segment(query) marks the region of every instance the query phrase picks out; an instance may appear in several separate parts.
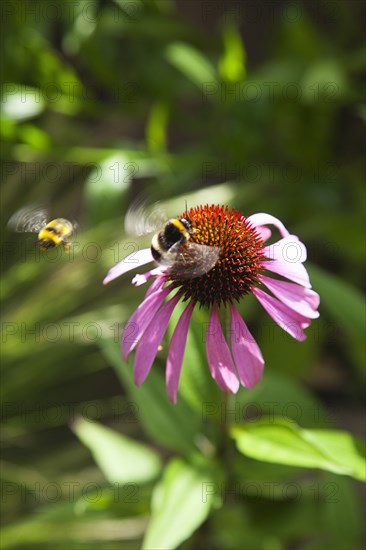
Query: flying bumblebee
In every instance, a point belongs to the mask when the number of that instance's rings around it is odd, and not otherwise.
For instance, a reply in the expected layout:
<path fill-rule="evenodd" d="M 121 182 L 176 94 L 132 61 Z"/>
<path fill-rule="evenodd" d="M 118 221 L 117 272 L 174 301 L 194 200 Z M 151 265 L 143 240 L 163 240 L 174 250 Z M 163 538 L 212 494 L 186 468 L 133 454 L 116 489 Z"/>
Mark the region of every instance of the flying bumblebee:
<path fill-rule="evenodd" d="M 192 220 L 188 217 L 186 206 L 186 214 L 178 218 L 172 218 L 161 225 L 162 210 L 159 208 L 148 213 L 143 202 L 139 201 L 128 210 L 126 217 L 128 224 L 125 223 L 125 227 L 131 235 L 131 227 L 134 222 L 141 236 L 141 227 L 147 227 L 152 231 L 151 222 L 152 219 L 159 220 L 161 228 L 153 235 L 150 248 L 152 256 L 156 263 L 169 268 L 169 274 L 177 278 L 187 279 L 201 276 L 210 271 L 216 264 L 220 254 L 220 248 L 215 246 L 209 246 L 196 243 L 191 240 L 192 236 L 197 232 Z M 149 223 L 145 222 L 149 219 Z"/>
<path fill-rule="evenodd" d="M 49 221 L 47 210 L 41 207 L 28 206 L 21 209 L 12 216 L 7 224 L 9 228 L 17 232 L 27 232 L 38 233 L 38 242 L 40 250 L 44 252 L 52 248 L 60 246 L 67 252 L 71 245 L 70 239 L 75 231 L 75 225 L 68 220 L 63 218 L 57 218 Z"/>

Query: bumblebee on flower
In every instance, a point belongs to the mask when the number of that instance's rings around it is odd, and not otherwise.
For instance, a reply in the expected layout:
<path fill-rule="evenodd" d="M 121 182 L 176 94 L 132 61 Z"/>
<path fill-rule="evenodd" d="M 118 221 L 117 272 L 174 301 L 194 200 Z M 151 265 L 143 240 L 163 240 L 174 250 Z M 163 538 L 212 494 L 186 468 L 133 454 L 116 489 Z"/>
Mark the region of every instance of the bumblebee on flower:
<path fill-rule="evenodd" d="M 236 210 L 220 205 L 205 205 L 190 209 L 174 220 L 170 220 L 153 239 L 151 248 L 134 252 L 134 263 L 128 263 L 130 255 L 111 269 L 104 280 L 105 284 L 136 267 L 140 267 L 155 260 L 160 265 L 143 274 L 135 276 L 132 282 L 138 286 L 154 278 L 145 298 L 130 319 L 123 334 L 128 334 L 128 326 L 136 327 L 134 340 L 122 336 L 122 356 L 125 361 L 133 349 L 137 347 L 134 364 L 134 382 L 139 385 L 145 380 L 151 368 L 175 306 L 181 300 L 187 304 L 174 330 L 170 343 L 166 365 L 166 381 L 168 396 L 175 404 L 190 320 L 195 307 L 203 307 L 209 310 L 209 321 L 206 336 L 206 350 L 208 363 L 213 379 L 223 391 L 236 393 L 241 385 L 251 389 L 261 380 L 264 364 L 262 353 L 234 304 L 251 292 L 277 324 L 294 338 L 301 341 L 306 338 L 304 331 L 318 315 L 319 295 L 312 290 L 308 275 L 303 263 L 306 259 L 306 248 L 295 235 L 291 235 L 280 220 L 268 214 L 261 213 L 246 217 Z M 218 312 L 225 307 L 230 313 L 230 343 L 225 340 Z M 279 231 L 281 238 L 273 245 L 265 246 L 272 233 L 267 225 L 272 225 Z"/>

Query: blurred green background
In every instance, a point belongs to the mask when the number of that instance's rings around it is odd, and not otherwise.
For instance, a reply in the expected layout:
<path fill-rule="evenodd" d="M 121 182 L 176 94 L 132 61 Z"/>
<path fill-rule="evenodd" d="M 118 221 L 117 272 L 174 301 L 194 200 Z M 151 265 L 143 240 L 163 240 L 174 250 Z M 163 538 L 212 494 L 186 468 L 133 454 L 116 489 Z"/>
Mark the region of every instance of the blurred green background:
<path fill-rule="evenodd" d="M 345 430 L 357 437 L 364 435 L 364 316 L 362 288 L 364 277 L 364 130 L 366 115 L 362 77 L 366 63 L 363 25 L 365 6 L 362 2 L 325 1 L 303 2 L 172 0 L 4 0 L 0 3 L 3 44 L 2 100 L 2 402 L 2 548 L 139 548 L 145 533 L 144 548 L 281 549 L 357 549 L 363 546 L 363 496 L 360 467 L 341 468 L 329 459 L 326 464 L 260 459 L 255 442 L 239 455 L 225 435 L 228 422 L 249 429 L 275 416 L 309 430 Z M 227 203 L 246 215 L 265 211 L 281 219 L 308 246 L 310 280 L 321 297 L 320 318 L 309 327 L 306 343 L 295 342 L 282 333 L 250 297 L 239 308 L 261 346 L 266 362 L 264 381 L 252 392 L 243 389 L 228 403 L 210 381 L 202 338 L 203 311 L 196 315 L 188 344 L 177 407 L 167 401 L 164 382 L 165 345 L 143 387 L 137 390 L 131 381 L 132 364 L 124 365 L 119 356 L 119 336 L 124 325 L 147 291 L 131 287 L 129 274 L 105 287 L 101 281 L 110 267 L 148 240 L 137 240 L 124 233 L 124 215 L 137 196 L 152 204 L 158 200 L 170 216 L 182 213 L 186 204 Z M 45 203 L 52 217 L 75 219 L 80 226 L 70 255 L 59 250 L 40 255 L 35 236 L 11 232 L 6 226 L 9 217 L 22 206 Z"/>

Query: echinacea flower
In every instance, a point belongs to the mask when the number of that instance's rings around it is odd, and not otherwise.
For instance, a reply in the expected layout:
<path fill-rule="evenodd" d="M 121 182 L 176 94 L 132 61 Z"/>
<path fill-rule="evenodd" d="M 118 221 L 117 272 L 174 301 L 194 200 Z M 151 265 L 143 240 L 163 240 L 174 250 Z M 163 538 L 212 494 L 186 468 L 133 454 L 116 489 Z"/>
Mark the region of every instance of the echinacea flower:
<path fill-rule="evenodd" d="M 194 308 L 198 306 L 208 309 L 210 314 L 206 337 L 206 348 L 208 364 L 213 378 L 223 391 L 236 393 L 241 385 L 252 389 L 261 379 L 264 363 L 261 351 L 234 304 L 251 292 L 266 311 L 278 325 L 295 339 L 302 341 L 306 338 L 304 331 L 310 324 L 311 320 L 318 317 L 319 295 L 312 290 L 308 275 L 303 263 L 306 259 L 306 248 L 295 235 L 291 235 L 280 220 L 268 214 L 258 213 L 246 218 L 239 212 L 226 206 L 208 205 L 192 208 L 179 218 L 190 218 L 195 229 L 189 240 L 198 244 L 219 248 L 220 252 L 215 266 L 203 275 L 183 278 L 179 276 L 179 270 L 164 266 L 158 266 L 144 274 L 135 276 L 132 282 L 137 286 L 144 284 L 150 277 L 155 278 L 143 301 L 129 320 L 122 336 L 122 356 L 124 361 L 136 346 L 133 379 L 138 386 L 143 383 L 151 368 L 175 306 L 181 300 L 188 303 L 174 329 L 169 348 L 166 365 L 166 381 L 169 398 L 176 403 L 179 380 L 190 321 Z M 131 270 L 153 261 L 150 249 L 144 249 L 130 255 L 111 269 L 104 280 L 105 284 Z M 220 312 L 223 308 L 230 313 L 230 343 L 225 339 L 220 320 Z M 266 247 L 265 243 L 272 235 L 268 225 L 275 225 L 281 236 L 280 240 Z"/>

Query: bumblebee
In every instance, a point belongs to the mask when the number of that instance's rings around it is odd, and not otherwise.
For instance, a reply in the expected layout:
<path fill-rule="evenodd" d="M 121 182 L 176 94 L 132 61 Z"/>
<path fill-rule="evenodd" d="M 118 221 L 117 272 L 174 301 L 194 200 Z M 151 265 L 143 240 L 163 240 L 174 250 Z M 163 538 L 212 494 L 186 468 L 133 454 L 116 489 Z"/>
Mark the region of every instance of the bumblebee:
<path fill-rule="evenodd" d="M 66 252 L 71 245 L 70 238 L 73 234 L 75 230 L 75 225 L 68 220 L 63 218 L 58 218 L 48 221 L 49 217 L 47 212 L 44 208 L 28 206 L 23 208 L 14 214 L 9 220 L 8 225 L 11 229 L 17 232 L 27 232 L 38 233 L 38 241 L 40 250 L 44 252 L 51 248 L 54 248 L 61 245 Z"/>
<path fill-rule="evenodd" d="M 58 218 L 48 222 L 44 228 L 42 228 L 38 234 L 38 241 L 41 252 L 44 252 L 51 248 L 62 245 L 65 251 L 67 251 L 71 245 L 70 238 L 74 231 L 73 225 L 69 220 L 62 218 Z"/>
<path fill-rule="evenodd" d="M 201 245 L 190 240 L 196 231 L 193 226 L 192 220 L 186 215 L 185 217 L 169 219 L 153 237 L 151 244 L 151 253 L 155 261 L 160 265 L 169 267 L 169 274 L 177 278 L 192 278 L 201 276 L 211 270 L 215 265 L 219 257 L 220 251 L 220 247 Z"/>
<path fill-rule="evenodd" d="M 167 218 L 164 208 L 157 202 L 151 206 L 147 206 L 146 201 L 138 197 L 132 204 L 125 215 L 125 230 L 127 234 L 136 237 L 157 231 L 152 238 L 151 245 L 151 254 L 156 263 L 168 268 L 169 274 L 176 279 L 186 279 L 200 276 L 210 271 L 216 265 L 220 252 L 220 247 L 202 245 L 194 242 L 191 237 L 198 232 L 187 212 L 187 203 L 184 217 L 172 218 L 164 222 Z"/>

